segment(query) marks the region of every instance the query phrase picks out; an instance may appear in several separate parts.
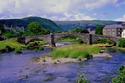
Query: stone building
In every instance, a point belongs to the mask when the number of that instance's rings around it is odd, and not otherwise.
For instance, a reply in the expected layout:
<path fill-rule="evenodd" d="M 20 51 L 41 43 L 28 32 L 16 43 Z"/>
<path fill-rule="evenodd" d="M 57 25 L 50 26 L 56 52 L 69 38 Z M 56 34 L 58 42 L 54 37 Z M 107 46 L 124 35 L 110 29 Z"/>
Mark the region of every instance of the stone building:
<path fill-rule="evenodd" d="M 123 30 L 125 30 L 125 26 L 124 26 L 120 24 L 113 24 L 111 25 L 106 25 L 103 29 L 103 35 L 108 36 L 117 37 L 121 37 L 122 35 Z"/>
<path fill-rule="evenodd" d="M 124 38 L 125 38 L 125 30 L 123 30 L 121 37 Z"/>

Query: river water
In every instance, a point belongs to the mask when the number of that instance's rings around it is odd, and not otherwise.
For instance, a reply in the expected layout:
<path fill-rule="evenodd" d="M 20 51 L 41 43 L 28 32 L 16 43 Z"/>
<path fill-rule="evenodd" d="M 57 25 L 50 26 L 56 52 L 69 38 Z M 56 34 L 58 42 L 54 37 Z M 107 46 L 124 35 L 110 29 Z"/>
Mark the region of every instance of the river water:
<path fill-rule="evenodd" d="M 117 75 L 118 69 L 119 71 L 120 66 L 125 65 L 125 54 L 116 53 L 111 55 L 114 56 L 110 59 L 105 58 L 101 57 L 97 57 L 87 61 L 78 63 L 57 64 L 46 65 L 38 64 L 37 64 L 32 61 L 33 56 L 34 57 L 44 56 L 51 52 L 51 49 L 46 48 L 45 50 L 40 52 L 26 51 L 21 54 L 10 53 L 2 54 L 0 56 L 0 83 L 76 83 L 76 80 L 80 74 L 84 74 L 89 81 L 90 79 L 90 83 L 111 83 L 111 78 Z"/>

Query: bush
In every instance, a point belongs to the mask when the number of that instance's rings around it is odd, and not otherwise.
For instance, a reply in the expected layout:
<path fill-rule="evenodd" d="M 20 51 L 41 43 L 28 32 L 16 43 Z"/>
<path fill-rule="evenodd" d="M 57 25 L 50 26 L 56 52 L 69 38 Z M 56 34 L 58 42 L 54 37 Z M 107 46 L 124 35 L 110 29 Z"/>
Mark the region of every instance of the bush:
<path fill-rule="evenodd" d="M 119 40 L 117 44 L 118 47 L 125 47 L 125 38 L 123 38 Z"/>
<path fill-rule="evenodd" d="M 37 41 L 33 42 L 31 42 L 27 45 L 27 49 L 32 50 L 43 50 L 43 45 L 41 45 L 41 43 Z"/>
<path fill-rule="evenodd" d="M 2 53 L 11 52 L 15 50 L 15 49 L 9 46 L 4 47 L 6 48 L 0 49 L 0 53 Z"/>
<path fill-rule="evenodd" d="M 125 66 L 122 66 L 119 70 L 119 75 L 115 78 L 112 79 L 112 83 L 125 83 Z"/>
<path fill-rule="evenodd" d="M 80 33 L 88 33 L 90 32 L 86 29 L 78 28 L 73 29 L 71 32 Z"/>
<path fill-rule="evenodd" d="M 15 53 L 20 54 L 22 53 L 22 49 L 15 49 Z"/>
<path fill-rule="evenodd" d="M 89 83 L 89 81 L 82 75 L 80 75 L 77 81 L 77 83 Z"/>
<path fill-rule="evenodd" d="M 15 33 L 11 32 L 6 32 L 3 34 L 5 37 L 6 38 L 11 38 L 16 37 Z"/>
<path fill-rule="evenodd" d="M 111 40 L 107 39 L 101 39 L 96 42 L 98 45 L 98 43 L 105 44 L 115 45 L 115 42 Z"/>

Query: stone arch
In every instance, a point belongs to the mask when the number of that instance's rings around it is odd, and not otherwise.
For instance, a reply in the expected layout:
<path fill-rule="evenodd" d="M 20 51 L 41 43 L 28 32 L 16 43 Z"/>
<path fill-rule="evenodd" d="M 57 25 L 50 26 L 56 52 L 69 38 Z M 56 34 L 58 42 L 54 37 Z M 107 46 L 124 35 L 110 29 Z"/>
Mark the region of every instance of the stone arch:
<path fill-rule="evenodd" d="M 75 34 L 64 34 L 66 35 L 63 34 L 61 35 L 55 35 L 55 42 L 57 42 L 67 38 L 70 38 L 75 40 L 80 39 L 82 40 L 83 39 L 79 36 Z"/>

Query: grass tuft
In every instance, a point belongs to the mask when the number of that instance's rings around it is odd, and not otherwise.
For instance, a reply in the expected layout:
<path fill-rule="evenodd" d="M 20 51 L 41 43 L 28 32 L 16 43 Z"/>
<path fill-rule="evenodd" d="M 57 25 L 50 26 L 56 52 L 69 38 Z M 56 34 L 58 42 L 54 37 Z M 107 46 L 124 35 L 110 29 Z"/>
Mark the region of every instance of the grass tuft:
<path fill-rule="evenodd" d="M 90 59 L 94 53 L 95 54 L 96 54 L 100 52 L 101 48 L 97 47 L 99 46 L 93 45 L 86 45 L 82 44 L 84 45 L 79 44 L 81 45 L 78 44 L 76 45 L 68 46 L 60 48 L 55 48 L 52 53 L 53 54 L 51 54 L 53 58 L 79 58 L 77 59 L 85 58 Z"/>

